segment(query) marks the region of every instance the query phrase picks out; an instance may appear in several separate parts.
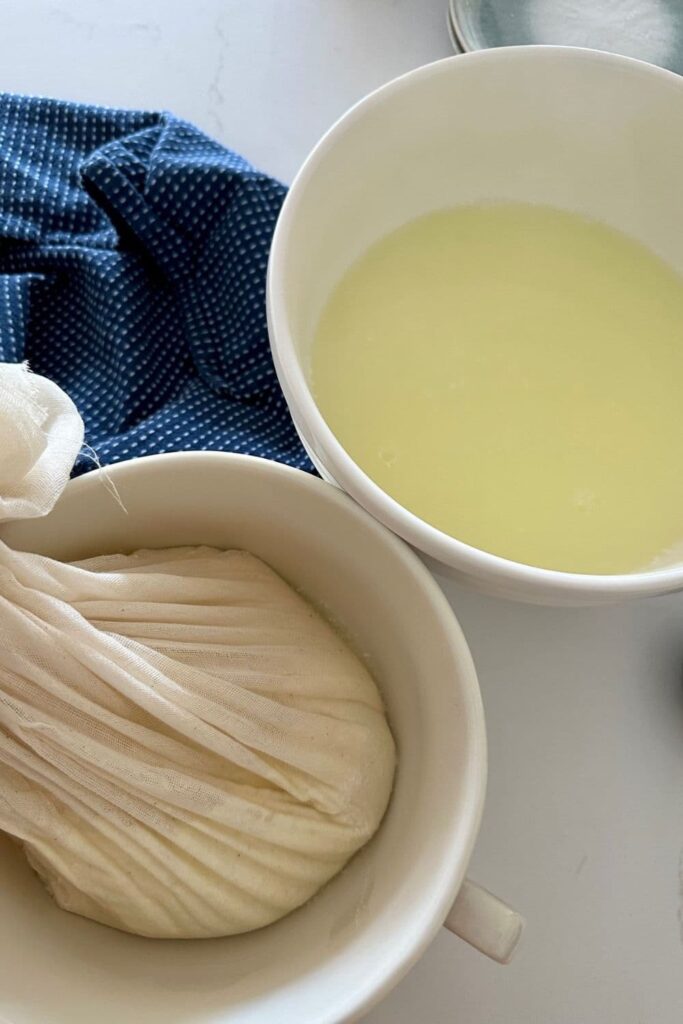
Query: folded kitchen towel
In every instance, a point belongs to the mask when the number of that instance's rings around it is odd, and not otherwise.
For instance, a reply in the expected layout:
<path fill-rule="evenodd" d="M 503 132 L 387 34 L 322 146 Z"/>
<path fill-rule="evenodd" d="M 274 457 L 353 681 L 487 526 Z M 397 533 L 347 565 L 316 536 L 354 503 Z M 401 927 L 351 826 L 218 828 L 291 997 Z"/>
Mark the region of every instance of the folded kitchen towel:
<path fill-rule="evenodd" d="M 251 453 L 311 471 L 278 386 L 268 346 L 264 298 L 267 257 L 274 226 L 286 189 L 191 125 L 169 114 L 108 109 L 41 98 L 0 95 L 0 362 L 28 361 L 34 371 L 52 379 L 70 395 L 85 421 L 86 438 L 103 464 L 166 451 L 209 449 Z M 76 475 L 94 466 L 85 449 L 75 464 Z"/>

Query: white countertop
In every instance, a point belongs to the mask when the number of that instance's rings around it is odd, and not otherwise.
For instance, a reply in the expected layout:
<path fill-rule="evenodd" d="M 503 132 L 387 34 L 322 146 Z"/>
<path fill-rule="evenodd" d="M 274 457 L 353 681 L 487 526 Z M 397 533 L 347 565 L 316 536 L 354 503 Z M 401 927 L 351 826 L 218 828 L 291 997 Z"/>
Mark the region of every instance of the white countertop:
<path fill-rule="evenodd" d="M 471 867 L 473 876 L 526 913 L 528 930 L 517 959 L 506 969 L 490 963 L 444 931 L 418 966 L 367 1019 L 372 1024 L 676 1024 L 683 1022 L 683 594 L 610 609 L 547 610 L 487 598 L 445 583 L 477 663 L 487 715 L 490 751 L 489 790 L 483 826 Z M 7 0 L 0 5 L 0 89 L 127 106 L 169 109 L 189 119 L 287 182 L 320 134 L 356 99 L 397 74 L 450 53 L 444 0 Z"/>

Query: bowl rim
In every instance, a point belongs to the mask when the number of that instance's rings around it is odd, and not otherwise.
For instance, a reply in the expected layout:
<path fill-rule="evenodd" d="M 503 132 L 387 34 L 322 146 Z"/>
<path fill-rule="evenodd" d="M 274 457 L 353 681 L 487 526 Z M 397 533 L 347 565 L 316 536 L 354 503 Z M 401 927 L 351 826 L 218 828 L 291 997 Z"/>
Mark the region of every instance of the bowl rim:
<path fill-rule="evenodd" d="M 54 508 L 63 502 L 80 504 L 96 491 L 112 496 L 112 484 L 125 500 L 125 486 L 130 479 L 157 474 L 171 476 L 180 487 L 183 469 L 188 466 L 215 477 L 235 470 L 264 476 L 273 487 L 282 479 L 300 491 L 304 500 L 322 501 L 344 508 L 344 514 L 354 520 L 399 561 L 425 596 L 428 611 L 442 635 L 447 657 L 457 671 L 457 685 L 461 703 L 460 714 L 469 749 L 463 765 L 461 813 L 452 819 L 442 844 L 442 861 L 438 875 L 424 877 L 422 885 L 432 887 L 400 942 L 383 948 L 362 983 L 347 993 L 345 998 L 310 1020 L 310 1024 L 340 1024 L 360 1018 L 385 997 L 426 951 L 445 921 L 464 879 L 480 827 L 486 791 L 488 763 L 484 709 L 474 662 L 460 623 L 447 598 L 418 554 L 338 487 L 304 471 L 260 457 L 215 451 L 186 451 L 138 457 L 93 470 L 69 481 Z M 4 534 L 15 525 L 30 532 L 49 520 L 49 515 L 40 518 L 0 523 L 0 542 L 4 541 Z M 314 973 L 333 969 L 334 958 L 315 966 Z M 20 540 L 19 549 L 31 551 L 31 546 Z M 302 985 L 309 974 L 300 975 Z M 342 948 L 336 956 L 345 956 Z"/>
<path fill-rule="evenodd" d="M 441 564 L 477 578 L 512 589 L 552 593 L 564 599 L 601 598 L 616 599 L 656 594 L 683 588 L 683 564 L 625 574 L 585 574 L 560 571 L 528 565 L 480 549 L 431 526 L 381 489 L 351 458 L 327 424 L 314 399 L 299 360 L 290 329 L 283 279 L 290 233 L 309 184 L 322 160 L 337 144 L 348 128 L 376 107 L 410 89 L 415 82 L 453 73 L 474 63 L 500 65 L 552 60 L 599 64 L 676 87 L 683 94 L 683 79 L 673 72 L 638 59 L 595 49 L 545 44 L 534 44 L 487 49 L 450 56 L 417 68 L 391 80 L 357 101 L 326 131 L 305 160 L 288 191 L 275 228 L 269 257 L 266 288 L 268 325 L 271 351 L 279 381 L 303 444 L 319 472 L 332 475 L 335 482 L 385 526 Z"/>

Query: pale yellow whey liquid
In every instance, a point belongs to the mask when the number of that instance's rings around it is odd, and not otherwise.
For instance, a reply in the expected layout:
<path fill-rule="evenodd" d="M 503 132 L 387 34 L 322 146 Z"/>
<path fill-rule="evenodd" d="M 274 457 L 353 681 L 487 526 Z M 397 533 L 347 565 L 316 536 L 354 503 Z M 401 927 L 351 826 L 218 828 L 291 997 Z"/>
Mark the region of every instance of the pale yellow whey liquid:
<path fill-rule="evenodd" d="M 343 277 L 322 314 L 312 349 L 313 389 L 323 415 L 347 451 L 369 476 L 410 511 L 452 536 L 490 552 L 533 565 L 582 573 L 619 573 L 643 569 L 661 561 L 683 541 L 683 279 L 644 246 L 603 225 L 550 208 L 519 204 L 495 204 L 447 209 L 412 222 L 375 244 Z"/>

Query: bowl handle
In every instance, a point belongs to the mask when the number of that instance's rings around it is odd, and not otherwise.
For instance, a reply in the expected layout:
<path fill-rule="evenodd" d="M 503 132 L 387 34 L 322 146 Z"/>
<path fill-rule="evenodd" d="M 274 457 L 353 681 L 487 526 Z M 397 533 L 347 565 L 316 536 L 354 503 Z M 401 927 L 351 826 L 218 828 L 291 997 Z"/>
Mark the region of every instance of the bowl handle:
<path fill-rule="evenodd" d="M 501 964 L 508 964 L 516 949 L 525 924 L 523 917 L 487 890 L 466 878 L 444 923 L 445 927 L 487 956 Z"/>

